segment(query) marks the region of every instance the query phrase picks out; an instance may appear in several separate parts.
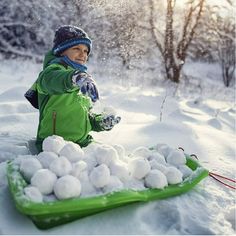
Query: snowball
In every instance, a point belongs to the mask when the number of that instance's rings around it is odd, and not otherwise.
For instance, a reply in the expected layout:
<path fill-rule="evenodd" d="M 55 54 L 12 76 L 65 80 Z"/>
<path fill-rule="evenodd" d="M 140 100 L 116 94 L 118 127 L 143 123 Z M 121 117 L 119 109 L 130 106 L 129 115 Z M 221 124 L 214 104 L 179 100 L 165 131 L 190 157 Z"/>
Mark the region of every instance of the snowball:
<path fill-rule="evenodd" d="M 149 160 L 154 160 L 159 163 L 165 165 L 167 164 L 165 159 L 163 155 L 157 152 L 153 152 L 149 158 Z"/>
<path fill-rule="evenodd" d="M 167 144 L 163 143 L 157 143 L 155 147 L 153 148 L 158 151 L 162 146 L 169 146 Z"/>
<path fill-rule="evenodd" d="M 21 165 L 22 161 L 26 159 L 33 158 L 37 159 L 37 155 L 18 155 L 17 158 L 16 158 L 13 160 L 14 164 L 18 165 L 19 167 Z"/>
<path fill-rule="evenodd" d="M 85 197 L 83 196 L 95 195 L 97 193 L 96 189 L 89 180 L 83 181 L 79 180 L 81 181 L 81 196 L 82 196 Z"/>
<path fill-rule="evenodd" d="M 43 201 L 46 202 L 53 202 L 58 200 L 54 194 L 53 192 L 52 194 L 48 195 L 44 195 L 43 197 Z"/>
<path fill-rule="evenodd" d="M 96 148 L 101 145 L 98 144 L 96 143 L 92 143 L 87 146 L 83 148 L 83 150 L 85 154 L 85 155 L 89 154 L 93 153 L 91 154 L 95 153 Z"/>
<path fill-rule="evenodd" d="M 110 164 L 110 163 L 115 161 L 118 160 L 118 154 L 116 150 L 112 146 L 104 145 L 100 145 L 102 146 L 98 146 L 95 152 L 96 159 L 99 165 L 100 164 L 106 164 L 108 167 Z"/>
<path fill-rule="evenodd" d="M 155 160 L 152 160 L 148 163 L 150 163 L 151 169 L 156 169 L 160 171 L 164 174 L 166 174 L 167 170 L 168 172 L 168 167 L 159 163 Z"/>
<path fill-rule="evenodd" d="M 47 169 L 40 169 L 35 173 L 31 179 L 31 185 L 37 187 L 42 194 L 48 194 L 52 193 L 54 184 L 57 179 L 56 175 L 54 173 Z"/>
<path fill-rule="evenodd" d="M 90 172 L 94 167 L 98 165 L 96 158 L 94 155 L 95 154 L 89 153 L 91 154 L 86 154 L 84 158 L 84 160 L 87 164 L 87 170 Z"/>
<path fill-rule="evenodd" d="M 113 146 L 117 152 L 120 160 L 126 161 L 125 160 L 125 148 L 121 145 L 116 144 L 114 145 Z"/>
<path fill-rule="evenodd" d="M 51 135 L 53 136 L 48 136 L 48 137 L 44 139 L 42 146 L 43 151 L 54 152 L 57 154 L 59 154 L 59 152 L 63 147 L 65 145 L 65 141 L 62 137 L 55 135 Z"/>
<path fill-rule="evenodd" d="M 177 184 L 182 182 L 182 178 L 183 174 L 175 167 L 171 167 L 173 166 L 169 167 L 168 166 L 168 170 L 166 174 L 167 180 L 169 184 Z"/>
<path fill-rule="evenodd" d="M 145 147 L 140 147 L 136 148 L 132 153 L 132 156 L 140 156 L 146 158 L 147 158 L 152 155 L 152 154 L 151 150 Z"/>
<path fill-rule="evenodd" d="M 83 171 L 87 169 L 87 163 L 84 161 L 80 161 L 76 162 L 73 166 L 71 173 L 71 175 L 77 178 L 79 178 L 79 177 Z"/>
<path fill-rule="evenodd" d="M 111 163 L 110 167 L 110 171 L 112 175 L 116 176 L 122 181 L 124 181 L 128 179 L 129 177 L 129 172 L 128 167 L 124 164 L 120 162 L 114 162 L 116 163 Z"/>
<path fill-rule="evenodd" d="M 143 180 L 139 180 L 135 178 L 129 178 L 129 180 L 124 182 L 124 187 L 128 189 L 137 190 L 141 190 L 145 189 L 144 182 Z"/>
<path fill-rule="evenodd" d="M 64 156 L 71 162 L 76 162 L 82 159 L 83 159 L 84 155 L 84 152 L 78 144 L 71 142 L 67 142 L 64 147 L 60 150 L 59 154 L 60 156 Z"/>
<path fill-rule="evenodd" d="M 166 158 L 173 149 L 172 148 L 165 144 L 161 145 L 160 145 L 158 149 L 158 152 L 164 156 Z"/>
<path fill-rule="evenodd" d="M 42 166 L 38 159 L 36 158 L 30 158 L 26 159 L 23 159 L 21 162 L 20 167 L 20 171 L 25 179 L 26 181 L 30 182 L 30 180 L 36 171 L 42 168 Z"/>
<path fill-rule="evenodd" d="M 148 160 L 141 157 L 136 157 L 130 161 L 128 165 L 130 172 L 132 176 L 138 179 L 140 179 L 146 176 L 150 170 L 151 168 L 149 163 Z"/>
<path fill-rule="evenodd" d="M 182 165 L 178 166 L 178 168 L 181 172 L 183 174 L 183 178 L 185 178 L 191 175 L 193 171 L 192 170 L 192 169 L 185 165 Z"/>
<path fill-rule="evenodd" d="M 116 116 L 116 112 L 114 108 L 111 106 L 107 106 L 103 108 L 103 112 L 101 112 L 107 115 L 112 115 Z"/>
<path fill-rule="evenodd" d="M 42 164 L 43 168 L 49 168 L 50 165 L 52 161 L 56 160 L 58 158 L 57 154 L 53 153 L 55 152 L 50 152 L 44 151 L 40 153 L 39 153 L 37 157 L 41 164 Z"/>
<path fill-rule="evenodd" d="M 104 164 L 102 164 L 94 168 L 91 172 L 89 177 L 91 182 L 95 187 L 99 188 L 103 187 L 107 184 L 109 183 L 110 175 L 110 171 L 108 167 Z"/>
<path fill-rule="evenodd" d="M 51 163 L 49 167 L 52 172 L 53 172 L 59 177 L 66 175 L 70 173 L 72 169 L 72 165 L 71 164 L 66 157 L 61 156 L 55 160 Z"/>
<path fill-rule="evenodd" d="M 106 193 L 120 190 L 124 187 L 123 184 L 117 176 L 110 176 L 110 179 L 108 184 L 103 188 L 103 192 Z"/>
<path fill-rule="evenodd" d="M 166 186 L 168 186 L 167 178 L 166 177 L 161 171 L 157 170 L 151 170 L 145 178 L 145 183 L 147 187 L 152 188 L 162 189 Z"/>
<path fill-rule="evenodd" d="M 57 180 L 54 186 L 54 192 L 57 198 L 61 200 L 64 199 L 74 198 L 79 196 L 81 192 L 81 185 L 80 181 L 76 178 L 70 175 L 65 175 Z"/>
<path fill-rule="evenodd" d="M 186 163 L 186 158 L 182 150 L 172 150 L 166 158 L 166 160 L 168 164 L 176 166 L 183 165 Z"/>
<path fill-rule="evenodd" d="M 28 186 L 24 188 L 24 193 L 31 201 L 39 203 L 43 201 L 43 196 L 39 190 L 39 189 L 33 186 Z"/>

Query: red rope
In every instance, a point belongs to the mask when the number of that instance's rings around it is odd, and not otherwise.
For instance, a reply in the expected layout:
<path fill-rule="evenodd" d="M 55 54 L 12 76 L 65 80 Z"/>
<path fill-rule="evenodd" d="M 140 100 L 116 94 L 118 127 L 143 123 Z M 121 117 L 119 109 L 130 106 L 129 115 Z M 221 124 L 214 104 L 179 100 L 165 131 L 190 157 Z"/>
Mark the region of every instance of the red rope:
<path fill-rule="evenodd" d="M 231 182 L 236 183 L 236 181 L 230 178 L 225 177 L 215 173 L 211 172 L 209 172 L 209 176 L 210 176 L 216 180 L 217 181 L 230 188 L 235 189 L 236 189 L 236 187 L 235 187 L 231 185 L 227 184 L 219 179 L 220 178 L 224 179 Z"/>

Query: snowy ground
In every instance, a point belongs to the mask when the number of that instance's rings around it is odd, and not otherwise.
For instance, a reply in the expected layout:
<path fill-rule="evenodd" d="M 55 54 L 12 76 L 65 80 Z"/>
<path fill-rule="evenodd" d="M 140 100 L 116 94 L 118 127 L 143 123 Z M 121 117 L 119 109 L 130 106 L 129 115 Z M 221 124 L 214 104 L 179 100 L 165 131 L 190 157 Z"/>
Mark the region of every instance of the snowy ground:
<path fill-rule="evenodd" d="M 24 93 L 32 83 L 40 70 L 41 65 L 20 61 L 2 61 L 0 71 L 0 204 L 1 208 L 0 215 L 0 234 L 87 234 L 223 234 L 235 234 L 235 191 L 226 188 L 208 177 L 195 187 L 192 191 L 177 197 L 146 203 L 139 203 L 111 210 L 44 231 L 38 230 L 29 219 L 17 211 L 10 195 L 6 178 L 6 161 L 16 158 L 18 154 L 27 154 L 26 142 L 35 136 L 38 122 L 38 112 L 27 103 L 23 96 Z M 167 83 L 160 82 L 153 88 L 143 88 L 132 86 L 119 86 L 113 77 L 108 84 L 105 79 L 97 80 L 101 95 L 101 103 L 113 106 L 122 118 L 122 122 L 109 132 L 94 133 L 94 137 L 99 141 L 110 144 L 118 143 L 124 146 L 128 152 L 139 146 L 151 146 L 157 143 L 165 143 L 173 147 L 183 147 L 188 154 L 196 153 L 202 165 L 212 171 L 235 179 L 235 120 L 236 116 L 235 99 L 235 91 L 231 89 L 224 89 L 221 81 L 215 79 L 220 76 L 218 70 L 202 64 L 195 64 L 186 68 L 186 74 L 193 76 L 192 80 L 176 87 Z"/>

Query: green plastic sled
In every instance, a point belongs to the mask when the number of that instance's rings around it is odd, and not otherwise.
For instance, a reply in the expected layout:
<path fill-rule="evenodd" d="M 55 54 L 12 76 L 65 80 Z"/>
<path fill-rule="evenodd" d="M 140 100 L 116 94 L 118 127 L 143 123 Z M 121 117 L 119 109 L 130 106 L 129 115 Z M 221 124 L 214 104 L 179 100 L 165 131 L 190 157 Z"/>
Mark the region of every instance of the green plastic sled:
<path fill-rule="evenodd" d="M 52 202 L 34 203 L 36 202 L 29 201 L 23 193 L 23 189 L 27 184 L 20 172 L 18 167 L 12 162 L 8 162 L 7 172 L 8 184 L 17 209 L 23 214 L 29 217 L 39 229 L 46 229 L 69 222 L 84 217 L 110 209 L 132 203 L 141 201 L 143 202 L 175 196 L 181 194 L 190 190 L 204 178 L 208 175 L 208 171 L 199 165 L 197 161 L 186 155 L 187 161 L 187 166 L 194 170 L 195 170 L 191 176 L 186 178 L 182 183 L 175 185 L 170 185 L 161 190 L 157 189 L 150 189 L 138 191 L 132 190 L 124 190 L 94 197 L 82 198 L 76 198 L 68 200 L 60 200 Z"/>

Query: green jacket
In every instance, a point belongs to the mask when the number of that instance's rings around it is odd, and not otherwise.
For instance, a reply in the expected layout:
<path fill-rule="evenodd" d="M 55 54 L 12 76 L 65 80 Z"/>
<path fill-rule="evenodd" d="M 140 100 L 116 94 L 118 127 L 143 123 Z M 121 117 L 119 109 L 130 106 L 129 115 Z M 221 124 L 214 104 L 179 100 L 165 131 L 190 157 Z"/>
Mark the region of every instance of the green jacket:
<path fill-rule="evenodd" d="M 61 63 L 54 63 L 50 64 L 51 61 L 56 58 L 51 51 L 45 56 L 43 70 L 40 74 L 36 82 L 36 87 L 38 94 L 39 113 L 40 113 L 36 145 L 40 152 L 42 149 L 42 143 L 45 138 L 53 134 L 61 136 L 66 140 L 74 142 L 86 147 L 92 140 L 92 136 L 88 135 L 91 130 L 96 131 L 102 131 L 102 129 L 99 125 L 99 121 L 101 120 L 101 115 L 90 114 L 91 104 L 90 99 L 82 94 L 79 88 L 72 85 L 71 77 L 75 70 L 72 68 Z"/>

